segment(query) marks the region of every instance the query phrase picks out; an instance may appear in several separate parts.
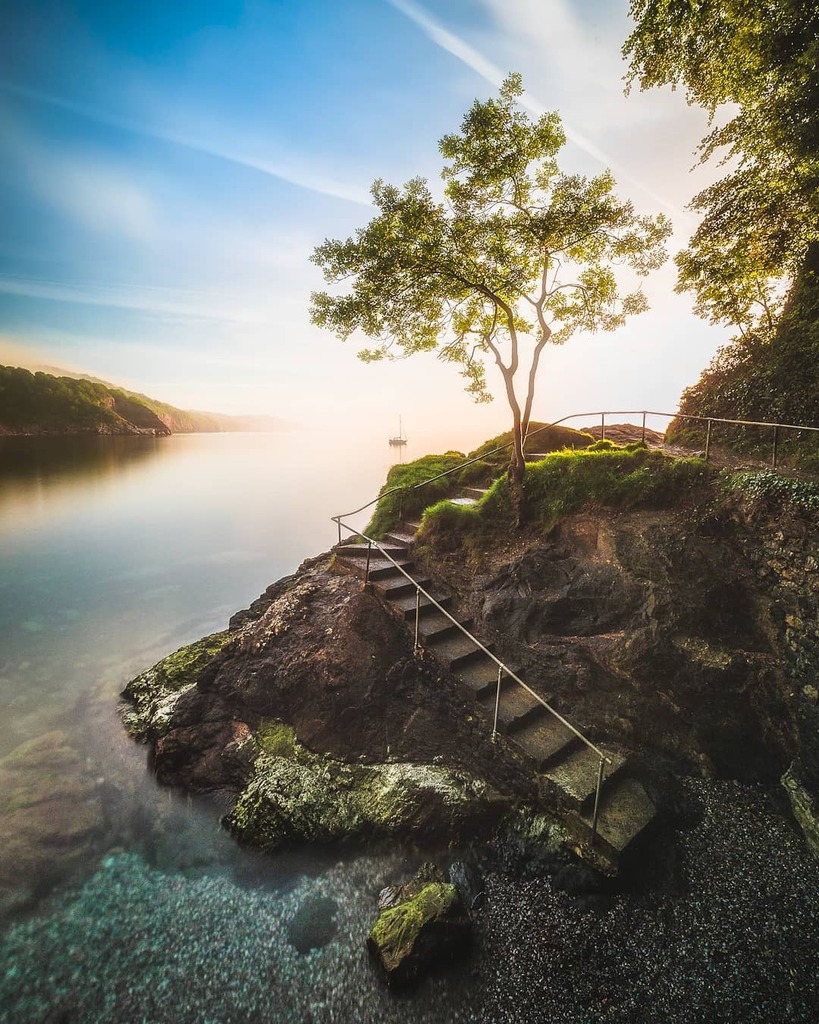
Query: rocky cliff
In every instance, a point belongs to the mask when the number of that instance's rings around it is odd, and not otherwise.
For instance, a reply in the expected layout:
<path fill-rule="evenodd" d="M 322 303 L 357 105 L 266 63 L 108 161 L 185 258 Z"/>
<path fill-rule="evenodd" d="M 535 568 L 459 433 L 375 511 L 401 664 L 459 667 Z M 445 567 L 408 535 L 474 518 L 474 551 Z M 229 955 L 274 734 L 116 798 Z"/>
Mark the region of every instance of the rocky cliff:
<path fill-rule="evenodd" d="M 428 523 L 416 548 L 427 569 L 452 589 L 462 615 L 473 614 L 477 631 L 592 739 L 629 749 L 634 769 L 661 808 L 674 811 L 679 777 L 693 775 L 778 785 L 783 776 L 798 820 L 814 843 L 813 795 L 819 792 L 816 667 L 819 662 L 819 550 L 814 521 L 819 502 L 808 485 L 780 485 L 760 474 L 744 478 L 706 474 L 682 496 L 664 492 L 631 509 L 607 507 L 601 499 L 562 517 L 545 535 L 538 527 L 480 548 Z M 305 563 L 295 575 L 273 584 L 251 608 L 234 616 L 228 631 L 180 653 L 134 680 L 125 691 L 125 723 L 133 734 L 150 742 L 159 781 L 196 790 L 223 789 L 234 794 L 235 808 L 226 821 L 242 840 L 270 848 L 298 839 L 325 841 L 405 835 L 430 838 L 490 832 L 511 809 L 537 801 L 537 778 L 490 741 L 490 723 L 471 697 L 432 658 L 413 655 L 411 634 L 357 578 L 341 571 L 330 554 Z M 540 822 L 541 833 L 556 841 L 559 831 Z"/>

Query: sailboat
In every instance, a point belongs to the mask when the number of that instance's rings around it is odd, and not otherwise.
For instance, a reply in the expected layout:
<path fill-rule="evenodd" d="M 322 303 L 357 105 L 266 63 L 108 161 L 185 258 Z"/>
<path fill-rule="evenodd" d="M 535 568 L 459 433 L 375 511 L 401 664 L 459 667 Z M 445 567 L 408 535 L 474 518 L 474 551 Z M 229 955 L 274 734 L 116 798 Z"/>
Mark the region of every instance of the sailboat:
<path fill-rule="evenodd" d="M 407 444 L 407 439 L 404 435 L 401 417 L 399 415 L 399 431 L 397 436 L 389 437 L 389 446 L 402 446 Z"/>

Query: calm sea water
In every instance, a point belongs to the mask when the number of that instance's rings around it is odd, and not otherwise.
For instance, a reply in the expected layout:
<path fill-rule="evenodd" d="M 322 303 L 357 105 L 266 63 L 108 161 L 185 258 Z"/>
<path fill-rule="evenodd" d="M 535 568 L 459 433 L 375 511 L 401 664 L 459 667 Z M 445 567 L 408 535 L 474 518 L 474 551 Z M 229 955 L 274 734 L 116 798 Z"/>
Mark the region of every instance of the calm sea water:
<path fill-rule="evenodd" d="M 459 1000 L 436 980 L 409 1003 L 386 996 L 362 950 L 373 915 L 373 892 L 408 869 L 399 857 L 304 858 L 304 853 L 272 859 L 243 854 L 219 828 L 219 809 L 159 790 L 146 767 L 146 751 L 126 738 L 115 714 L 117 695 L 129 678 L 188 641 L 226 626 L 230 614 L 253 600 L 267 585 L 336 541 L 331 514 L 351 510 L 376 493 L 395 454 L 381 441 L 349 441 L 316 433 L 0 440 L 0 758 L 27 740 L 60 728 L 70 744 L 92 759 L 115 798 L 119 823 L 110 846 L 55 890 L 38 891 L 37 879 L 19 879 L 35 895 L 0 927 L 0 1021 L 457 1020 Z M 318 894 L 336 901 L 338 938 L 302 956 L 289 940 L 288 921 L 309 896 Z"/>

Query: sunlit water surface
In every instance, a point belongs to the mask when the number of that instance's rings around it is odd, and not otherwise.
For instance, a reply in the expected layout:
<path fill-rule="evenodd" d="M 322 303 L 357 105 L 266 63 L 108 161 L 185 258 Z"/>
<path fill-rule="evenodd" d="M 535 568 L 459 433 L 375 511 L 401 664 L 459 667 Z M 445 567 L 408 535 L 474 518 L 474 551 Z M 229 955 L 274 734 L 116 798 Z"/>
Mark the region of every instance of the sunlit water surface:
<path fill-rule="evenodd" d="M 432 982 L 409 1002 L 386 995 L 363 951 L 378 888 L 409 868 L 399 856 L 257 858 L 242 852 L 219 828 L 219 808 L 190 802 L 156 787 L 146 765 L 146 751 L 126 738 L 116 716 L 117 695 L 128 679 L 177 647 L 225 626 L 231 613 L 251 602 L 267 585 L 336 541 L 331 515 L 355 508 L 376 493 L 395 454 L 383 443 L 304 433 L 0 440 L 0 758 L 31 738 L 60 728 L 71 745 L 89 755 L 117 794 L 119 826 L 113 845 L 55 891 L 37 892 L 37 879 L 19 879 L 35 893 L 29 905 L 0 925 L 0 1021 L 222 1021 L 454 1020 L 462 1013 L 457 981 Z M 287 923 L 309 895 L 327 895 L 338 903 L 336 939 L 303 955 L 290 942 Z"/>

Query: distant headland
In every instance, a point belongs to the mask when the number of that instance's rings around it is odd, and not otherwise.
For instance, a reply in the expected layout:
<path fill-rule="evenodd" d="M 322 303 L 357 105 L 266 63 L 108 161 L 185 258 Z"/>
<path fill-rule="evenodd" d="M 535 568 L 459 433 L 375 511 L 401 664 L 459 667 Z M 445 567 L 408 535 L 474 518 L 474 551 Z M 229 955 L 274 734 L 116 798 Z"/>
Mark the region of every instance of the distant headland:
<path fill-rule="evenodd" d="M 238 431 L 274 431 L 286 429 L 288 425 L 284 420 L 271 416 L 231 415 L 180 409 L 168 404 L 86 375 L 70 375 L 58 370 L 54 372 L 32 371 L 20 367 L 0 366 L 0 435 L 135 434 L 166 435 L 181 433 Z"/>

